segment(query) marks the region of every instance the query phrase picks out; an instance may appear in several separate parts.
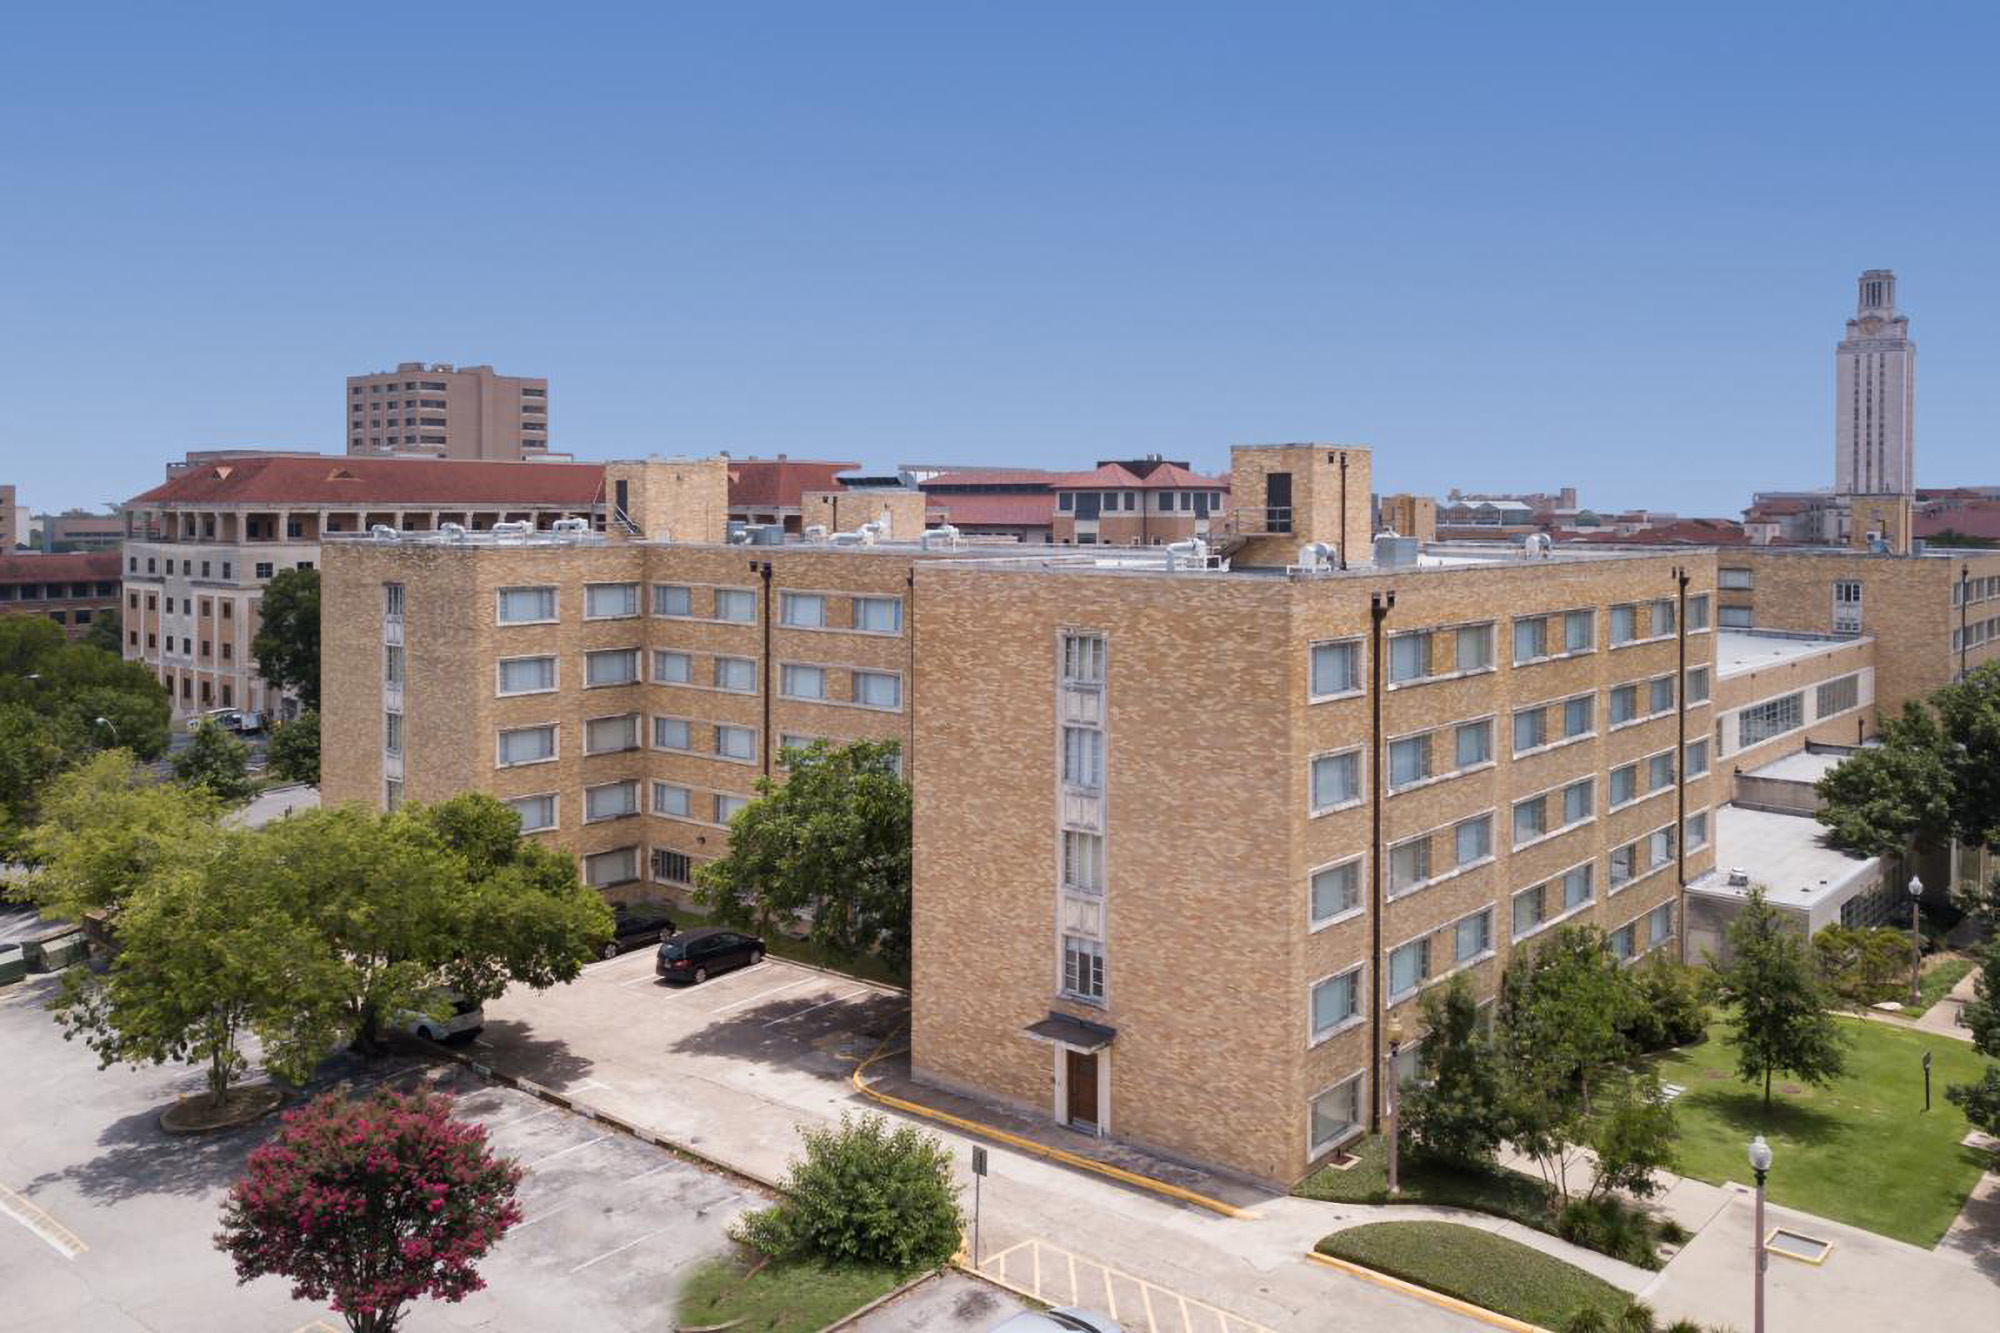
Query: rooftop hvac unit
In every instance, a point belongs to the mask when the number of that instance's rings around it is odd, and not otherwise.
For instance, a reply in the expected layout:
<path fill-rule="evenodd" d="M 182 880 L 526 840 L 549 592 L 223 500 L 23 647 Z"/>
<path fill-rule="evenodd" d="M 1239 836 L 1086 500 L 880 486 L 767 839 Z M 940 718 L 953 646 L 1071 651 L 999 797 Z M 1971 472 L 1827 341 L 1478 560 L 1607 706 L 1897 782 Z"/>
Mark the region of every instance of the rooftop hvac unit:
<path fill-rule="evenodd" d="M 802 534 L 805 539 L 813 542 L 824 541 L 828 535 L 828 530 L 826 526 L 821 524 L 813 524 L 805 527 Z"/>
<path fill-rule="evenodd" d="M 1385 533 L 1375 537 L 1373 545 L 1374 564 L 1379 568 L 1395 568 L 1415 566 L 1419 563 L 1420 543 L 1417 538 L 1399 536 L 1392 533 Z"/>
<path fill-rule="evenodd" d="M 781 546 L 784 542 L 784 531 L 781 524 L 754 525 L 748 528 L 750 544 L 758 546 Z"/>
<path fill-rule="evenodd" d="M 1726 882 L 1731 887 L 1749 887 L 1751 880 L 1747 871 L 1738 867 L 1732 867 L 1727 873 Z"/>
<path fill-rule="evenodd" d="M 526 537 L 532 533 L 532 525 L 525 521 L 515 520 L 511 521 L 496 522 L 488 531 L 496 538 L 513 538 Z"/>
<path fill-rule="evenodd" d="M 726 543 L 732 545 L 747 544 L 749 539 L 747 530 L 748 526 L 743 520 L 729 520 L 726 522 L 725 537 Z"/>
<path fill-rule="evenodd" d="M 464 525 L 454 522 L 440 522 L 437 530 L 440 535 L 454 541 L 464 541 L 467 536 L 467 530 Z"/>
<path fill-rule="evenodd" d="M 376 524 L 370 527 L 370 535 L 374 540 L 386 542 L 400 540 L 400 533 L 392 525 Z"/>

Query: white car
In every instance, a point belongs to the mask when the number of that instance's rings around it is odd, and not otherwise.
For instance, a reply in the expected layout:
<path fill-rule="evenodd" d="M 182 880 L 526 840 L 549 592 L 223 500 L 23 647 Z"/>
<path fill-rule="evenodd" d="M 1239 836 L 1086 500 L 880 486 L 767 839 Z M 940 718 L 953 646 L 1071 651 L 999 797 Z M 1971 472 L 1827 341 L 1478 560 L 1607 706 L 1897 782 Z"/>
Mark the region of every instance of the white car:
<path fill-rule="evenodd" d="M 1122 1333 L 1122 1326 L 1107 1316 L 1073 1308 L 1053 1308 L 1042 1312 L 1029 1311 L 1017 1314 L 991 1329 L 988 1333 Z"/>
<path fill-rule="evenodd" d="M 451 991 L 439 990 L 422 996 L 423 1009 L 397 1010 L 393 1022 L 396 1029 L 427 1041 L 469 1040 L 483 1029 L 483 1010 L 478 1002 L 467 1000 Z"/>

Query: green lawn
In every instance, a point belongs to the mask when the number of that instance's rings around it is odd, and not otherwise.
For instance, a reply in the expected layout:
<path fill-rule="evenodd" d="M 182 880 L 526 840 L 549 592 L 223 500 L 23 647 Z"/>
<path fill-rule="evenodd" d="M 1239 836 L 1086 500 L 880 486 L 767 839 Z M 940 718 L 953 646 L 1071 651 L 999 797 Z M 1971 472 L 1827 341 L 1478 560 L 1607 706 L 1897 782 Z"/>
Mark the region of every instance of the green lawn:
<path fill-rule="evenodd" d="M 1847 1075 L 1828 1089 L 1778 1090 L 1800 1086 L 1790 1079 L 1777 1079 L 1769 1112 L 1762 1105 L 1761 1088 L 1738 1081 L 1722 1023 L 1711 1027 L 1708 1041 L 1660 1057 L 1660 1078 L 1687 1088 L 1675 1104 L 1680 1130 L 1680 1173 L 1715 1183 L 1750 1180 L 1745 1154 L 1748 1140 L 1762 1132 L 1776 1155 L 1767 1186 L 1774 1201 L 1926 1247 L 1934 1246 L 1958 1212 L 1983 1170 L 1982 1155 L 1959 1144 L 1969 1127 L 1962 1113 L 1942 1096 L 1947 1083 L 1977 1081 L 1984 1063 L 1965 1042 L 1899 1029 L 1884 1023 L 1842 1019 L 1841 1029 L 1851 1037 Z M 1932 1110 L 1924 1112 L 1922 1056 L 1927 1049 L 1934 1056 Z"/>
<path fill-rule="evenodd" d="M 890 1270 L 865 1267 L 826 1267 L 809 1263 L 772 1263 L 751 1272 L 739 1255 L 711 1260 L 696 1270 L 684 1287 L 677 1308 L 678 1325 L 700 1327 L 737 1322 L 736 1327 L 748 1333 L 813 1333 L 895 1288 L 903 1278 Z"/>
<path fill-rule="evenodd" d="M 1608 1318 L 1617 1316 L 1631 1302 L 1626 1293 L 1579 1268 L 1508 1239 L 1470 1227 L 1443 1222 L 1388 1222 L 1363 1225 L 1331 1234 L 1317 1244 L 1319 1252 L 1350 1261 L 1509 1316 L 1552 1329 L 1559 1328 L 1583 1305 L 1598 1306 Z"/>
<path fill-rule="evenodd" d="M 1936 962 L 1921 973 L 1919 981 L 1919 1002 L 1914 1006 L 1907 1007 L 1901 1012 L 1912 1017 L 1920 1015 L 1945 996 L 1975 965 L 1972 959 L 1953 957 Z"/>
<path fill-rule="evenodd" d="M 1462 1172 L 1411 1161 L 1407 1155 L 1400 1165 L 1397 1202 L 1466 1208 L 1509 1218 L 1543 1231 L 1549 1226 L 1548 1189 L 1541 1180 L 1518 1172 L 1498 1168 L 1485 1172 Z M 1386 1186 L 1386 1155 L 1384 1139 L 1372 1134 L 1347 1146 L 1359 1160 L 1345 1170 L 1326 1167 L 1295 1185 L 1294 1195 L 1330 1202 L 1377 1204 L 1389 1202 Z"/>

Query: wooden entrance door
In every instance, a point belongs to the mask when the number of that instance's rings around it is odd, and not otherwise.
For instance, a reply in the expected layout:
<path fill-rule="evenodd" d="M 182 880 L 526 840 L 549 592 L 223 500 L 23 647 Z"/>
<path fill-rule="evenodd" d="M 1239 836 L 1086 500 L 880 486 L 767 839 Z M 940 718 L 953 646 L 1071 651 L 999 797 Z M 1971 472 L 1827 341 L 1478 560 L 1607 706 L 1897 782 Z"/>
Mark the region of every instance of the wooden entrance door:
<path fill-rule="evenodd" d="M 1080 1052 L 1072 1049 L 1066 1051 L 1067 1067 L 1066 1071 L 1068 1120 L 1072 1125 L 1095 1129 L 1098 1123 L 1098 1056 L 1094 1053 Z"/>

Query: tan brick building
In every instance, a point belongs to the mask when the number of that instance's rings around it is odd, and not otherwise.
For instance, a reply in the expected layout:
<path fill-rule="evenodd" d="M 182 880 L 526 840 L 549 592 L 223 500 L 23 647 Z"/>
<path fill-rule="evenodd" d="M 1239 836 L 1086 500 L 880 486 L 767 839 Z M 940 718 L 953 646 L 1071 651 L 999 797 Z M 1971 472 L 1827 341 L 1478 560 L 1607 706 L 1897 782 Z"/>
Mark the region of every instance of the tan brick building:
<path fill-rule="evenodd" d="M 441 363 L 405 362 L 393 370 L 347 377 L 344 406 L 344 436 L 349 454 L 407 456 L 496 461 L 530 460 L 549 456 L 547 379 L 500 375 L 489 365 L 457 366 Z"/>
<path fill-rule="evenodd" d="M 67 638 L 83 638 L 96 618 L 117 611 L 119 588 L 119 559 L 116 553 L 21 554 L 0 553 L 0 615 L 34 615 L 46 617 L 62 627 Z"/>
<path fill-rule="evenodd" d="M 1094 545 L 1165 545 L 1220 532 L 1229 501 L 1229 480 L 1193 473 L 1187 465 L 1152 456 L 1144 459 L 1100 462 L 1094 471 L 1051 478 L 1050 484 L 1056 495 L 1052 539 L 1059 544 Z"/>

